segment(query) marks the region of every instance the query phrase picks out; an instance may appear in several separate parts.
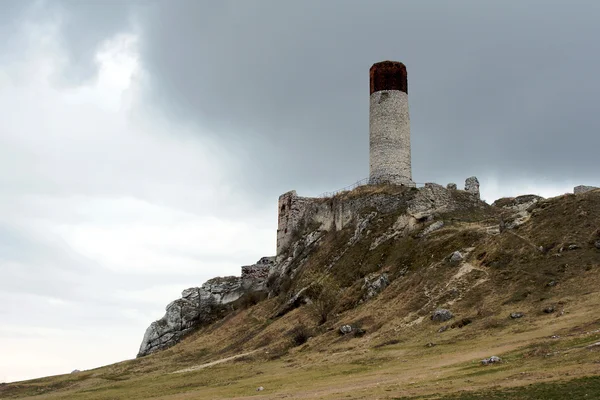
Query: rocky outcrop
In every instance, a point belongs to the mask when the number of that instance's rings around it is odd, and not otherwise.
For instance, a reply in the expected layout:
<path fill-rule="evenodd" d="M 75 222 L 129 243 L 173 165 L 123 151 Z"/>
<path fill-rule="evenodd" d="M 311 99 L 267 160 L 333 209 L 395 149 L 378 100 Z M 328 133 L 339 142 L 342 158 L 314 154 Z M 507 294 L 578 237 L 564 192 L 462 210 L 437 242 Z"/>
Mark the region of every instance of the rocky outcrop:
<path fill-rule="evenodd" d="M 502 208 L 508 212 L 503 216 L 501 230 L 506 229 L 514 229 L 528 221 L 531 215 L 532 206 L 541 201 L 545 198 L 531 194 L 528 195 L 524 195 L 512 198 L 502 198 L 495 201 L 491 206 Z"/>
<path fill-rule="evenodd" d="M 397 186 L 362 186 L 350 192 L 343 192 L 329 198 L 310 198 L 297 196 L 294 190 L 280 196 L 277 238 L 277 257 L 289 252 L 295 242 L 301 239 L 299 236 L 309 232 L 341 230 L 353 223 L 357 231 L 354 240 L 358 240 L 364 229 L 373 217 L 392 212 L 405 211 L 405 213 L 419 220 L 430 217 L 435 213 L 441 213 L 463 207 L 483 206 L 479 198 L 479 183 L 474 176 L 467 180 L 466 191 L 449 189 L 434 183 L 426 183 L 421 189 Z"/>
<path fill-rule="evenodd" d="M 242 266 L 241 270 L 241 285 L 244 290 L 250 290 L 261 291 L 266 289 L 268 276 L 270 271 L 274 266 L 275 262 L 275 257 L 262 257 L 257 263 L 247 266 Z"/>
<path fill-rule="evenodd" d="M 464 260 L 464 255 L 459 251 L 454 251 L 451 255 L 449 259 L 450 262 L 454 264 L 457 264 Z"/>
<path fill-rule="evenodd" d="M 499 357 L 495 356 L 491 356 L 491 357 L 481 360 L 481 364 L 484 365 L 489 365 L 499 363 L 503 362 L 501 361 L 503 360 Z"/>
<path fill-rule="evenodd" d="M 449 320 L 453 318 L 453 314 L 450 310 L 446 309 L 437 309 L 432 313 L 431 317 L 430 317 L 432 321 L 437 322 L 444 322 Z"/>
<path fill-rule="evenodd" d="M 209 280 L 200 287 L 195 287 L 184 290 L 181 298 L 172 302 L 167 306 L 165 315 L 160 319 L 150 324 L 145 333 L 137 356 L 141 357 L 172 346 L 177 343 L 186 335 L 199 327 L 213 322 L 222 317 L 233 307 L 226 307 L 232 305 L 246 293 L 261 291 L 265 290 L 268 274 L 274 263 L 274 257 L 263 257 L 256 264 L 242 267 L 242 276 L 217 277 Z"/>
<path fill-rule="evenodd" d="M 465 191 L 466 191 L 474 195 L 478 198 L 480 197 L 480 185 L 478 179 L 474 176 L 467 178 L 465 182 Z"/>
<path fill-rule="evenodd" d="M 377 274 L 376 272 L 365 277 L 362 289 L 364 292 L 363 300 L 367 300 L 375 296 L 385 289 L 390 283 L 389 278 L 387 273 Z"/>
<path fill-rule="evenodd" d="M 276 295 L 283 279 L 293 279 L 297 270 L 301 267 L 314 247 L 319 245 L 319 241 L 327 232 L 338 231 L 351 227 L 353 232 L 345 246 L 339 249 L 340 257 L 348 247 L 372 235 L 369 250 L 373 250 L 386 241 L 405 236 L 428 225 L 424 232 L 426 235 L 443 226 L 443 221 L 434 221 L 438 215 L 449 212 L 489 207 L 477 197 L 478 192 L 469 192 L 447 188 L 434 183 L 427 183 L 419 189 L 396 186 L 362 186 L 350 192 L 344 192 L 329 198 L 312 198 L 298 197 L 294 191 L 286 193 L 280 197 L 278 240 L 278 253 L 276 262 L 270 273 L 269 281 L 273 282 L 270 292 Z M 371 229 L 381 218 L 390 213 L 398 213 L 395 224 L 382 233 L 374 234 Z"/>

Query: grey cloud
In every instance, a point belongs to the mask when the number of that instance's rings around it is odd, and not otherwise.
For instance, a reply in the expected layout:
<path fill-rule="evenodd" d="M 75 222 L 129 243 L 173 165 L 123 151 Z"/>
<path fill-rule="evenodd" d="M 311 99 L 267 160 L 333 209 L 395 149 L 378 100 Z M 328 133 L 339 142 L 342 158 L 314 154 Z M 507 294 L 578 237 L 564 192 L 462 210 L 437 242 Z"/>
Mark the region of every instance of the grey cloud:
<path fill-rule="evenodd" d="M 505 2 L 456 1 L 406 2 L 376 0 L 371 2 L 339 0 L 291 2 L 271 1 L 179 1 L 163 2 L 52 2 L 67 15 L 63 36 L 72 57 L 72 67 L 86 72 L 94 45 L 111 33 L 132 29 L 133 20 L 141 33 L 142 63 L 151 78 L 147 94 L 157 109 L 169 118 L 211 128 L 218 140 L 245 161 L 246 167 L 239 176 L 239 183 L 249 193 L 265 200 L 293 187 L 304 192 L 332 189 L 368 175 L 368 67 L 381 59 L 399 59 L 408 65 L 413 147 L 413 170 L 416 181 L 447 181 L 475 174 L 486 176 L 495 175 L 504 180 L 544 178 L 560 181 L 577 176 L 583 181 L 594 180 L 595 150 L 600 144 L 599 124 L 594 116 L 600 82 L 595 76 L 600 64 L 598 48 L 600 6 L 594 0 L 566 2 L 533 0 L 507 6 Z"/>
<path fill-rule="evenodd" d="M 497 175 L 504 180 L 543 177 L 559 180 L 575 177 L 594 180 L 597 167 L 596 150 L 600 144 L 599 125 L 593 111 L 599 106 L 596 96 L 600 83 L 595 77 L 600 61 L 596 38 L 600 36 L 598 3 L 530 1 L 509 7 L 503 2 L 351 2 L 347 1 L 261 2 L 222 2 L 217 10 L 207 8 L 204 2 L 159 3 L 146 20 L 143 53 L 144 64 L 151 74 L 153 100 L 174 118 L 188 119 L 215 128 L 224 140 L 242 142 L 248 152 L 267 156 L 257 157 L 246 173 L 271 188 L 282 191 L 292 186 L 305 190 L 338 185 L 364 177 L 368 172 L 368 67 L 381 59 L 399 59 L 408 64 L 415 180 L 439 181 L 474 174 Z"/>

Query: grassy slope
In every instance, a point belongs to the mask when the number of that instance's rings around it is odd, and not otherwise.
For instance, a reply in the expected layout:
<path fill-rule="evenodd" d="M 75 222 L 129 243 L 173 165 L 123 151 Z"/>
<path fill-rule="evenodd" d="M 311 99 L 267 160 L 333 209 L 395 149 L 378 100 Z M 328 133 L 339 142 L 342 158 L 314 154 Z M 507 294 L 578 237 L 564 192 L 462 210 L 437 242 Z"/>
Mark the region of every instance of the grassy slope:
<path fill-rule="evenodd" d="M 562 398 L 600 398 L 600 380 L 592 377 L 600 372 L 600 350 L 585 347 L 600 340 L 600 316 L 596 307 L 600 302 L 600 252 L 593 247 L 600 227 L 600 191 L 576 196 L 566 195 L 542 202 L 527 225 L 492 237 L 483 229 L 497 218 L 498 210 L 491 209 L 472 213 L 456 213 L 442 216 L 447 225 L 426 239 L 407 237 L 387 242 L 369 252 L 370 241 L 394 223 L 395 215 L 384 216 L 374 222 L 370 234 L 347 251 L 330 270 L 338 280 L 350 285 L 342 297 L 333 317 L 321 327 L 305 306 L 276 319 L 270 319 L 278 306 L 278 299 L 271 299 L 236 313 L 194 334 L 175 347 L 151 356 L 70 375 L 57 376 L 0 386 L 0 398 L 103 399 L 195 399 L 256 398 L 387 399 L 413 397 L 440 398 L 439 393 L 459 393 L 446 398 Z M 320 272 L 335 257 L 351 235 L 351 230 L 329 234 L 304 266 L 306 271 Z M 369 272 L 387 270 L 393 283 L 375 299 L 357 306 L 361 276 Z M 440 326 L 427 318 L 436 306 L 448 306 L 455 314 L 455 321 L 470 317 L 472 324 L 438 333 Z M 368 331 L 362 338 L 339 337 L 336 328 L 343 323 L 356 323 Z M 253 354 L 196 371 L 172 374 L 184 368 L 255 350 Z M 451 265 L 445 259 L 452 251 L 470 247 L 466 269 Z M 310 328 L 314 335 L 305 345 L 293 347 L 292 330 L 300 325 Z M 504 364 L 482 367 L 477 361 L 492 355 L 502 356 Z M 514 321 L 507 317 L 511 311 L 523 311 L 527 316 Z M 541 309 L 552 304 L 557 311 L 546 315 Z M 573 243 L 581 248 L 559 252 Z M 265 386 L 265 391 L 257 392 L 256 387 Z"/>

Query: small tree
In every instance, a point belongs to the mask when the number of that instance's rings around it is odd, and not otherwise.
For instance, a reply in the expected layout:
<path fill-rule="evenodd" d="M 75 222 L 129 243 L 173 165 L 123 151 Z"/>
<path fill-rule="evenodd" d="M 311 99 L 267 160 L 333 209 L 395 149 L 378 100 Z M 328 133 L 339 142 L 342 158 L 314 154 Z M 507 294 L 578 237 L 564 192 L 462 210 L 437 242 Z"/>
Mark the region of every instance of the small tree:
<path fill-rule="evenodd" d="M 307 297 L 311 300 L 310 309 L 318 319 L 320 325 L 326 322 L 338 303 L 341 291 L 339 284 L 329 275 L 321 275 L 311 274 L 310 278 L 313 278 L 307 291 Z"/>

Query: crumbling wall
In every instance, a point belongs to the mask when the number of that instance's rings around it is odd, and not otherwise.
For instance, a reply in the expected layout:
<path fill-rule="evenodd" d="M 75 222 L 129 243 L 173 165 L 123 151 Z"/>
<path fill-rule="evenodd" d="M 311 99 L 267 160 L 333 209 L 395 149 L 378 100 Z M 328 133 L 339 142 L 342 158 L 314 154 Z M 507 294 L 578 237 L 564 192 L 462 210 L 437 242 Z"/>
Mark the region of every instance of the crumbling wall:
<path fill-rule="evenodd" d="M 317 199 L 302 197 L 297 196 L 296 190 L 292 190 L 280 196 L 278 203 L 278 218 L 277 241 L 277 254 L 280 254 L 283 249 L 289 244 L 293 233 L 297 228 L 299 223 L 303 218 L 307 208 Z"/>
<path fill-rule="evenodd" d="M 574 194 L 584 193 L 590 191 L 598 189 L 600 189 L 599 187 L 591 186 L 580 185 L 575 187 L 574 188 Z"/>
<path fill-rule="evenodd" d="M 241 267 L 241 284 L 243 289 L 247 290 L 251 289 L 257 291 L 263 290 L 266 288 L 266 284 L 269 273 L 275 262 L 275 257 L 262 257 L 257 263 L 250 265 Z"/>

